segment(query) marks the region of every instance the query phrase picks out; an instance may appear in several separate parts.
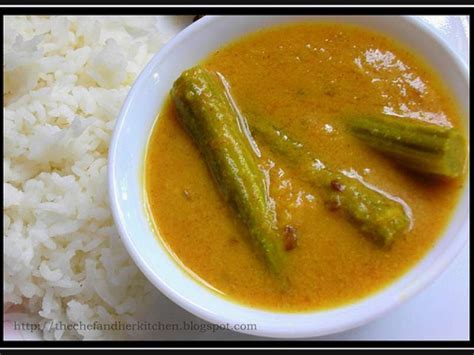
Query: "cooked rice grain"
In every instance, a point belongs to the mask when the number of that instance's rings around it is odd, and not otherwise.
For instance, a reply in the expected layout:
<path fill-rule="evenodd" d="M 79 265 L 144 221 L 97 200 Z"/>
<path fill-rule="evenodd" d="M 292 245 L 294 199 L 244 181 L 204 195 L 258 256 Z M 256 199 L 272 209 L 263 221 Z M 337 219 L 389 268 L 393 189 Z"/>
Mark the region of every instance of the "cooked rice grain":
<path fill-rule="evenodd" d="M 41 335 L 46 339 L 64 339 L 75 338 L 98 339 L 124 338 L 132 335 L 125 332 L 81 329 L 69 331 L 48 326 L 55 323 L 97 323 L 129 322 L 140 318 L 157 292 L 142 275 L 124 249 L 113 223 L 107 195 L 107 152 L 116 116 L 134 79 L 155 52 L 191 20 L 187 17 L 38 17 L 15 17 L 4 17 L 4 281 L 4 310 L 15 308 L 15 317 L 46 325 Z"/>

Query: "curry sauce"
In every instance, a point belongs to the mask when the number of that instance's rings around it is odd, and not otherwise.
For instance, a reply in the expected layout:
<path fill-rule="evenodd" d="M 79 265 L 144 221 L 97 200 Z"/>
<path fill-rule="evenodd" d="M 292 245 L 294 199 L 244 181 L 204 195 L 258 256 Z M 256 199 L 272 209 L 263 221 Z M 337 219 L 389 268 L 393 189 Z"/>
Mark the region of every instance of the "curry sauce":
<path fill-rule="evenodd" d="M 225 77 L 243 114 L 264 117 L 299 139 L 324 162 L 330 163 L 332 169 L 352 175 L 410 206 L 411 231 L 396 239 L 390 248 L 381 248 L 354 227 L 336 210 L 328 209 L 318 191 L 302 179 L 298 170 L 272 151 L 264 140 L 254 137 L 260 151 L 259 166 L 268 176 L 270 195 L 275 204 L 279 228 L 289 244 L 284 272 L 288 284 L 285 288 L 268 270 L 250 241 L 247 230 L 221 196 L 198 149 L 179 122 L 176 106 L 168 99 L 159 115 L 148 142 L 145 164 L 145 191 L 149 212 L 160 238 L 174 256 L 191 274 L 225 297 L 250 306 L 286 312 L 296 312 L 332 308 L 358 300 L 371 294 L 397 279 L 429 251 L 446 226 L 464 183 L 464 177 L 452 179 L 436 179 L 411 172 L 385 156 L 375 151 L 346 132 L 344 116 L 361 114 L 383 114 L 420 120 L 444 126 L 461 128 L 460 117 L 454 98 L 446 91 L 437 75 L 413 52 L 386 36 L 357 26 L 327 23 L 302 23 L 275 27 L 249 35 L 231 43 L 214 53 L 201 64 L 208 69 L 220 73 Z"/>

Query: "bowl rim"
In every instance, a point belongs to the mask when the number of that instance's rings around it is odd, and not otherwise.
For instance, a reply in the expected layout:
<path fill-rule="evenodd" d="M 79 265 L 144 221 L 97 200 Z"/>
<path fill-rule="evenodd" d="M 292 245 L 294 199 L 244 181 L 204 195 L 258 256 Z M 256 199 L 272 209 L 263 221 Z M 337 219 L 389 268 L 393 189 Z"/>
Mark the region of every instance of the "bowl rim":
<path fill-rule="evenodd" d="M 232 316 L 214 313 L 203 307 L 199 307 L 189 301 L 183 295 L 176 292 L 172 286 L 157 278 L 153 271 L 140 255 L 139 251 L 132 242 L 133 236 L 128 233 L 126 224 L 121 215 L 121 207 L 118 196 L 119 192 L 115 173 L 116 157 L 120 136 L 127 116 L 127 112 L 133 104 L 133 100 L 138 90 L 138 84 L 150 76 L 156 64 L 170 52 L 177 43 L 203 28 L 210 25 L 226 16 L 205 16 L 187 27 L 175 36 L 159 51 L 151 59 L 135 81 L 127 96 L 118 116 L 112 137 L 108 157 L 108 177 L 109 199 L 113 217 L 120 236 L 130 256 L 149 281 L 162 293 L 172 301 L 192 314 L 211 323 L 221 324 L 225 322 L 238 323 Z M 424 289 L 438 277 L 454 259 L 467 242 L 469 231 L 469 210 L 467 216 L 459 227 L 456 233 L 467 237 L 456 238 L 449 244 L 449 248 L 443 252 L 442 259 L 437 261 L 418 277 L 415 285 L 409 288 L 404 297 L 385 304 L 381 307 L 375 308 L 363 316 L 336 324 L 321 330 L 309 329 L 295 333 L 282 329 L 276 329 L 271 327 L 261 326 L 256 330 L 233 330 L 246 334 L 276 338 L 297 338 L 319 336 L 340 332 L 363 325 L 395 308 Z M 456 64 L 463 76 L 469 78 L 469 70 L 467 64 L 460 57 L 435 30 L 419 19 L 413 16 L 389 16 L 401 18 L 411 23 L 439 44 L 446 53 Z M 469 170 L 466 176 L 466 184 L 456 206 L 461 203 L 462 196 L 469 193 Z M 393 282 L 363 299 L 368 300 L 381 293 L 399 280 Z M 230 300 L 226 301 L 231 305 L 244 307 L 251 311 L 262 311 Z M 401 275 L 400 279 L 427 257 L 428 253 L 405 273 Z M 337 307 L 334 309 L 350 308 L 357 304 L 357 301 L 346 306 Z M 304 314 L 316 315 L 322 311 L 312 311 Z M 278 312 L 264 311 L 275 315 L 288 314 Z M 159 248 L 166 248 L 161 244 Z M 194 279 L 194 283 L 200 282 Z M 176 263 L 176 267 L 181 267 Z"/>

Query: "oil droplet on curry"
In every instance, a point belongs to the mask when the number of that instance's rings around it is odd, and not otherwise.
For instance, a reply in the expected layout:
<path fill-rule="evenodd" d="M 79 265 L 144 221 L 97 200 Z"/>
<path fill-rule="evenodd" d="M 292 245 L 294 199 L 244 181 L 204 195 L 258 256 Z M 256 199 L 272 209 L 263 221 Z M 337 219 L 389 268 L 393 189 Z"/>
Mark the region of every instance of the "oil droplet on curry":
<path fill-rule="evenodd" d="M 381 114 L 425 121 L 442 126 L 461 128 L 460 115 L 452 95 L 446 91 L 437 75 L 414 53 L 386 36 L 360 27 L 329 23 L 301 23 L 272 28 L 249 35 L 229 44 L 211 55 L 201 64 L 205 69 L 220 73 L 225 78 L 242 113 L 264 117 L 304 143 L 305 147 L 318 156 L 315 167 L 329 163 L 333 170 L 352 174 L 369 186 L 373 186 L 408 206 L 412 225 L 408 232 L 396 238 L 389 248 L 380 247 L 351 223 L 336 208 L 330 208 L 317 189 L 301 177 L 298 167 L 277 154 L 258 136 L 254 137 L 260 153 L 257 164 L 267 177 L 270 196 L 275 205 L 278 226 L 285 249 L 286 261 L 282 272 L 286 281 L 286 287 L 270 272 L 250 241 L 245 225 L 223 198 L 195 144 L 177 119 L 178 112 L 172 100 L 167 100 L 159 115 L 150 137 L 145 160 L 145 192 L 150 216 L 160 238 L 178 262 L 194 276 L 225 297 L 249 306 L 283 312 L 298 312 L 332 308 L 359 300 L 383 288 L 407 271 L 429 251 L 446 226 L 464 183 L 464 176 L 451 179 L 434 179 L 401 167 L 397 162 L 378 152 L 348 133 L 344 125 L 344 115 Z M 338 182 L 332 182 L 334 190 L 344 189 Z"/>

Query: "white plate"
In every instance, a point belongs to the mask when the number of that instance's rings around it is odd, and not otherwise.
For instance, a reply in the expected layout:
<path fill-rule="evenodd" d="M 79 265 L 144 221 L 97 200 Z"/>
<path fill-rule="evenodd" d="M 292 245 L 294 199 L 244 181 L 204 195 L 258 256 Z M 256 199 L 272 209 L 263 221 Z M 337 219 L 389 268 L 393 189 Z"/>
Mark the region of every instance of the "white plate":
<path fill-rule="evenodd" d="M 152 59 L 133 86 L 121 112 L 112 141 L 109 157 L 109 181 L 112 210 L 122 239 L 133 259 L 152 283 L 177 304 L 199 317 L 218 324 L 257 324 L 257 330 L 241 330 L 246 333 L 264 336 L 291 338 L 317 336 L 339 332 L 364 324 L 400 304 L 422 289 L 445 269 L 467 240 L 468 230 L 468 195 L 464 194 L 446 231 L 426 257 L 399 280 L 380 292 L 357 303 L 332 310 L 301 314 L 284 314 L 254 309 L 225 300 L 191 278 L 174 261 L 155 238 L 147 220 L 144 208 L 141 175 L 145 145 L 156 116 L 173 82 L 183 70 L 193 65 L 230 40 L 263 27 L 289 21 L 328 19 L 338 21 L 362 24 L 392 35 L 413 47 L 435 67 L 458 99 L 467 118 L 469 105 L 468 96 L 468 77 L 465 65 L 436 32 L 419 20 L 410 17 L 342 16 L 310 16 L 306 17 L 290 16 L 208 17 L 189 27 L 173 39 Z"/>
<path fill-rule="evenodd" d="M 418 295 L 388 314 L 364 326 L 341 333 L 323 337 L 324 339 L 343 340 L 371 340 L 434 339 L 438 340 L 451 339 L 469 339 L 469 314 L 468 301 L 469 289 L 468 284 L 469 252 L 466 245 L 461 254 L 436 282 Z M 431 27 L 467 62 L 469 53 L 469 18 L 465 16 L 423 16 L 418 18 Z M 173 303 L 159 292 L 155 290 L 155 301 L 149 313 L 141 320 L 150 322 L 166 324 L 194 324 L 199 326 L 206 323 Z M 230 331 L 204 332 L 196 330 L 166 331 L 161 330 L 142 333 L 141 339 L 174 340 L 232 340 L 255 339 L 255 337 Z M 23 334 L 13 329 L 13 322 L 5 321 L 4 326 L 4 340 L 39 340 L 38 336 L 29 332 Z M 449 308 L 444 306 L 449 302 Z"/>

